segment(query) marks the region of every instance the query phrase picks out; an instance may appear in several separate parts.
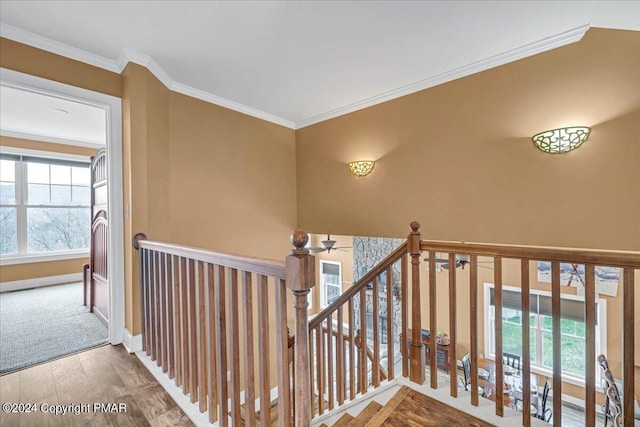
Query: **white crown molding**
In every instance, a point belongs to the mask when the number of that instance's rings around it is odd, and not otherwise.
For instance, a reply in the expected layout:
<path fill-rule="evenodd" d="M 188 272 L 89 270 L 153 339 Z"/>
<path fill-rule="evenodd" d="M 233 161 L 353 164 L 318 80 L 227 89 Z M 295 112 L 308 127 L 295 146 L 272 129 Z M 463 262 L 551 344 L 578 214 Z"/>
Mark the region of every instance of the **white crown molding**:
<path fill-rule="evenodd" d="M 4 23 L 0 23 L 0 36 L 9 39 L 41 49 L 53 53 L 114 72 L 117 72 L 116 64 L 112 60 L 60 42 L 55 41 L 39 35 L 20 29 Z"/>
<path fill-rule="evenodd" d="M 294 122 L 187 85 L 176 81 L 151 57 L 128 48 L 123 48 L 115 61 L 5 24 L 0 24 L 0 36 L 114 72 L 121 73 L 128 63 L 132 62 L 145 67 L 161 81 L 168 89 L 189 96 L 263 120 L 296 130 L 324 121 L 413 93 L 511 62 L 579 41 L 590 27 L 590 23 L 511 50 L 416 82 L 300 121 Z"/>
<path fill-rule="evenodd" d="M 185 85 L 181 83 L 175 82 L 170 89 L 177 92 L 214 104 L 242 113 L 292 129 L 296 129 L 294 122 L 271 114 L 260 110 L 255 109 L 215 95 L 205 91 Z"/>
<path fill-rule="evenodd" d="M 579 41 L 590 27 L 590 23 L 567 31 L 487 58 L 410 84 L 348 105 L 301 121 L 296 123 L 295 129 L 300 129 L 324 121 L 413 93 L 486 70 L 553 49 Z"/>
<path fill-rule="evenodd" d="M 50 143 L 61 144 L 96 149 L 105 148 L 105 143 L 96 143 L 85 141 L 81 141 L 47 136 L 7 130 L 0 130 L 0 136 L 21 139 L 45 142 Z"/>

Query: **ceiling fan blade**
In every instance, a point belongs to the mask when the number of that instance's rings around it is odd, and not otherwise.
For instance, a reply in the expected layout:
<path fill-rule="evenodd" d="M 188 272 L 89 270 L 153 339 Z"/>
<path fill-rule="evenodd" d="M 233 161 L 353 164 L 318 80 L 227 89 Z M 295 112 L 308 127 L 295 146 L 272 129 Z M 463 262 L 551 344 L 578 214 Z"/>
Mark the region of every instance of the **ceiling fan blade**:
<path fill-rule="evenodd" d="M 440 264 L 447 263 L 448 263 L 448 259 L 437 258 L 436 257 L 435 262 Z M 424 261 L 429 261 L 429 258 L 425 258 Z"/>
<path fill-rule="evenodd" d="M 313 253 L 318 253 L 323 252 L 327 250 L 326 248 L 318 247 L 310 247 L 306 249 Z"/>

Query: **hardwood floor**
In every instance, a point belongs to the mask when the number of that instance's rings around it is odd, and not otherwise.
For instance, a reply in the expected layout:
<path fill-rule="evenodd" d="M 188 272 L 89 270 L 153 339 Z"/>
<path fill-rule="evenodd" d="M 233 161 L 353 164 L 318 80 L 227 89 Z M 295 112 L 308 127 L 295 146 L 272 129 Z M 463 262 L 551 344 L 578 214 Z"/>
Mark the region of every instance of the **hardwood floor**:
<path fill-rule="evenodd" d="M 26 413 L 0 413 L 0 426 L 136 426 L 193 426 L 189 419 L 136 357 L 126 352 L 122 346 L 108 345 L 39 365 L 0 377 L 0 403 L 25 403 L 34 404 L 38 412 Z M 47 405 L 51 408 L 65 409 L 72 412 L 58 415 L 43 412 Z M 102 410 L 93 406 L 97 404 L 117 404 L 112 406 L 103 406 Z"/>
<path fill-rule="evenodd" d="M 385 426 L 411 427 L 450 426 L 489 427 L 493 425 L 467 414 L 457 410 L 443 403 L 422 394 L 414 390 L 410 390 L 384 421 Z"/>

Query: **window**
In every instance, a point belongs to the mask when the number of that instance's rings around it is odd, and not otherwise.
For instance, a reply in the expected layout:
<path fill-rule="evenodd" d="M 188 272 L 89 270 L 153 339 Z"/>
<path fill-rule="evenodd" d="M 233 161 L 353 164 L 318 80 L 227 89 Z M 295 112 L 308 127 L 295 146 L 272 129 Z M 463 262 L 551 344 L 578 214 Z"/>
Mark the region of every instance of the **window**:
<path fill-rule="evenodd" d="M 563 379 L 584 382 L 586 363 L 585 359 L 586 337 L 583 299 L 572 295 L 561 295 L 561 363 Z M 553 368 L 552 339 L 551 295 L 547 292 L 531 291 L 530 300 L 530 356 L 532 371 L 550 375 Z M 520 288 L 503 287 L 503 352 L 522 355 L 522 323 L 521 299 Z M 485 312 L 488 320 L 485 325 L 486 351 L 490 356 L 495 356 L 495 322 L 494 289 L 492 284 L 485 284 Z M 606 328 L 603 324 L 606 317 L 606 302 L 597 298 L 595 307 L 596 317 L 596 354 L 606 353 L 604 336 Z"/>
<path fill-rule="evenodd" d="M 3 154 L 0 157 L 0 254 L 5 258 L 16 258 L 27 255 L 37 255 L 76 252 L 85 252 L 89 249 L 90 233 L 90 176 L 89 163 L 18 155 Z"/>
<path fill-rule="evenodd" d="M 320 283 L 321 303 L 321 307 L 325 308 L 338 298 L 342 291 L 341 286 L 342 281 L 341 278 L 341 264 L 342 263 L 322 260 L 320 262 Z"/>

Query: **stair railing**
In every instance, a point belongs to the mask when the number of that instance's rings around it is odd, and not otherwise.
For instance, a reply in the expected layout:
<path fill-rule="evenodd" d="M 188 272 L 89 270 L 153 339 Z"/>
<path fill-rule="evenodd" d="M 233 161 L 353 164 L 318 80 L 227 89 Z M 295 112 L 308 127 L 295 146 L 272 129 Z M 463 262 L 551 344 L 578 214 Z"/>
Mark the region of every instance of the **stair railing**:
<path fill-rule="evenodd" d="M 419 223 L 412 223 L 409 238 L 309 322 L 308 330 L 310 354 L 309 369 L 313 404 L 312 412 L 314 416 L 339 407 L 344 403 L 379 387 L 385 379 L 392 380 L 396 374 L 394 367 L 397 361 L 401 365 L 402 375 L 420 383 L 424 382 L 424 354 L 420 333 L 420 309 L 419 270 L 412 269 L 411 290 L 409 285 L 408 254 L 412 259 L 412 266 L 419 257 Z M 400 336 L 407 337 L 409 312 L 408 301 L 413 299 L 411 316 L 413 332 L 413 343 L 409 352 L 401 351 Z M 383 329 L 386 329 L 386 351 L 387 369 L 382 368 L 381 359 Z"/>
<path fill-rule="evenodd" d="M 278 424 L 283 427 L 292 425 L 290 355 L 288 331 L 286 284 L 292 288 L 296 297 L 296 322 L 302 322 L 305 327 L 298 327 L 306 337 L 306 294 L 313 283 L 313 268 L 308 269 L 309 262 L 313 266 L 313 258 L 305 258 L 301 246 L 296 247 L 285 264 L 281 262 L 229 255 L 184 246 L 151 241 L 140 232 L 133 239 L 133 246 L 139 250 L 140 292 L 143 350 L 203 413 L 208 412 L 209 421 L 220 425 L 271 426 L 272 422 L 273 391 L 277 385 Z M 308 350 L 302 338 L 296 341 L 296 381 L 299 392 L 304 391 L 303 373 L 308 374 Z M 312 418 L 297 408 L 296 417 Z M 296 401 L 298 405 L 306 399 L 303 393 Z M 308 423 L 296 421 L 296 425 L 304 426 Z"/>

